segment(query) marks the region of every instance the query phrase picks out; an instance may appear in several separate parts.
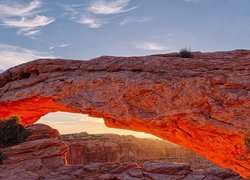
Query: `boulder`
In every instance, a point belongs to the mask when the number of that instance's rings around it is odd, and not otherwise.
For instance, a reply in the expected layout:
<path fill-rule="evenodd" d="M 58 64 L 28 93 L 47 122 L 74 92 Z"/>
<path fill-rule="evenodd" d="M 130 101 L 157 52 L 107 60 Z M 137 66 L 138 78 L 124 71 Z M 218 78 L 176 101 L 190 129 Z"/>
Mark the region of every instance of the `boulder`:
<path fill-rule="evenodd" d="M 59 134 L 58 130 L 54 129 L 47 125 L 43 124 L 33 124 L 26 127 L 26 129 L 32 134 L 26 138 L 25 141 L 31 141 L 39 139 L 53 139 L 51 138 L 56 139 L 59 135 Z"/>

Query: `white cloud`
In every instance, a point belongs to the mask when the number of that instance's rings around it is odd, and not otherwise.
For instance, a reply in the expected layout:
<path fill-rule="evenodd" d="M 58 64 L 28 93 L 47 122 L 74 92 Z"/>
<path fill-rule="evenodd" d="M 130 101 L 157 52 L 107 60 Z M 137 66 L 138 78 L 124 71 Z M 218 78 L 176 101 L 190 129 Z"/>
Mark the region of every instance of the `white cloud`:
<path fill-rule="evenodd" d="M 145 23 L 153 19 L 150 17 L 142 17 L 138 18 L 132 17 L 128 17 L 130 18 L 127 18 L 120 22 L 120 25 L 126 25 L 130 23 Z"/>
<path fill-rule="evenodd" d="M 28 4 L 29 5 L 19 4 L 14 2 L 6 4 L 2 3 L 0 5 L 0 17 L 2 18 L 18 16 L 19 17 L 23 16 L 27 16 L 37 13 L 33 10 L 35 10 L 41 7 L 41 5 L 40 1 L 33 1 Z"/>
<path fill-rule="evenodd" d="M 103 19 L 99 19 L 94 17 L 88 16 L 83 15 L 83 16 L 76 21 L 80 24 L 86 25 L 90 28 L 98 28 L 105 24 L 107 22 Z"/>
<path fill-rule="evenodd" d="M 127 8 L 128 4 L 129 4 L 130 0 L 97 0 L 92 2 L 88 8 L 88 11 L 95 14 L 103 14 L 101 15 L 115 14 L 127 12 L 132 10 L 136 8 L 136 7 Z"/>
<path fill-rule="evenodd" d="M 69 46 L 71 44 L 65 43 L 61 43 L 61 44 L 53 46 L 50 46 L 49 49 L 51 50 L 55 48 L 63 48 Z"/>
<path fill-rule="evenodd" d="M 26 32 L 22 31 L 18 31 L 18 34 L 24 33 L 22 34 L 26 36 L 31 36 L 38 35 L 40 32 L 40 30 L 30 30 Z"/>
<path fill-rule="evenodd" d="M 108 23 L 109 23 L 110 19 L 116 18 L 112 15 L 128 12 L 138 7 L 128 7 L 129 5 L 130 0 L 92 0 L 90 4 L 70 5 L 64 5 L 63 7 L 65 10 L 64 16 L 68 16 L 70 20 L 74 21 L 75 22 L 86 26 L 90 28 L 99 28 Z"/>
<path fill-rule="evenodd" d="M 81 12 L 86 10 L 84 8 L 87 6 L 83 4 L 75 5 L 70 5 L 66 4 L 64 5 L 60 5 L 60 7 L 64 9 L 64 12 L 62 16 L 64 17 L 65 16 L 69 16 L 71 17 L 79 15 L 81 13 L 83 13 Z"/>
<path fill-rule="evenodd" d="M 83 5 L 66 5 L 62 7 L 66 10 L 65 11 L 64 16 L 68 16 L 70 20 L 71 20 L 79 24 L 85 25 L 86 26 L 90 28 L 99 28 L 106 24 L 106 20 L 102 17 L 98 17 L 94 14 L 88 12 L 87 9 L 88 5 L 87 7 Z"/>
<path fill-rule="evenodd" d="M 167 50 L 168 48 L 164 46 L 159 43 L 155 42 L 142 41 L 142 42 L 137 43 L 136 46 L 137 49 L 145 50 L 156 51 Z"/>
<path fill-rule="evenodd" d="M 0 69 L 6 69 L 23 63 L 37 59 L 42 58 L 55 58 L 55 57 L 46 53 L 37 52 L 37 51 L 29 49 L 22 48 L 20 47 L 3 44 L 0 43 L 0 58 L 1 60 L 0 65 Z"/>
<path fill-rule="evenodd" d="M 60 44 L 58 47 L 61 48 L 69 46 L 69 44 L 65 43 Z"/>
<path fill-rule="evenodd" d="M 33 18 L 27 18 L 23 17 L 20 19 L 4 19 L 3 22 L 5 26 L 20 28 L 24 30 L 24 31 L 28 31 L 32 29 L 32 30 L 39 27 L 45 26 L 53 22 L 54 20 L 55 19 L 51 18 L 41 15 L 37 15 Z"/>
<path fill-rule="evenodd" d="M 40 28 L 46 26 L 51 23 L 56 19 L 42 15 L 38 15 L 38 13 L 41 13 L 41 2 L 37 0 L 31 2 L 27 5 L 28 4 L 21 4 L 13 2 L 11 3 L 0 3 L 0 21 L 2 22 L 1 26 L 6 26 L 12 28 L 17 28 L 18 30 L 18 34 L 22 34 L 26 36 L 31 36 L 38 35 L 40 31 L 39 27 Z"/>

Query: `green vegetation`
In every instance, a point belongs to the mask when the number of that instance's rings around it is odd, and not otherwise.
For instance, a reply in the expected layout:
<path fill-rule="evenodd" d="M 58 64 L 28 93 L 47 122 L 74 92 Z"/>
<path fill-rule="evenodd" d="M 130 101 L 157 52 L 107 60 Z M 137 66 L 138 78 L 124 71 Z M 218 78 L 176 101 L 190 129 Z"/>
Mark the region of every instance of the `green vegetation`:
<path fill-rule="evenodd" d="M 24 139 L 30 135 L 30 132 L 24 128 L 25 127 L 20 124 L 19 123 L 19 119 L 16 117 L 11 117 L 6 121 L 0 120 L 0 148 L 8 147 L 14 145 L 21 143 Z"/>
<path fill-rule="evenodd" d="M 81 132 L 79 133 L 65 134 L 60 135 L 58 138 L 59 139 L 66 139 L 77 138 L 86 137 L 90 135 L 86 132 Z"/>
<path fill-rule="evenodd" d="M 179 56 L 182 58 L 192 58 L 193 56 L 191 52 L 190 48 L 185 48 L 187 47 L 183 48 L 182 48 L 179 53 Z"/>
<path fill-rule="evenodd" d="M 104 135 L 117 135 L 115 134 L 89 134 L 86 132 L 81 132 L 79 133 L 63 134 L 62 134 L 57 138 L 60 139 L 76 139 L 86 137 L 102 137 Z M 117 136 L 119 136 L 118 134 Z"/>

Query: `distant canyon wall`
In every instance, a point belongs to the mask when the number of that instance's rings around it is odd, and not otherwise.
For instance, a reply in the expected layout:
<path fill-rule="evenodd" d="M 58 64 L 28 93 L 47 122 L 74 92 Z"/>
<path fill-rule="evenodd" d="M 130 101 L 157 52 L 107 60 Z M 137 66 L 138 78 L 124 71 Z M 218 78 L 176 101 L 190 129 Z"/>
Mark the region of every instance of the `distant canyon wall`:
<path fill-rule="evenodd" d="M 171 162 L 187 163 L 190 164 L 193 169 L 207 169 L 211 167 L 216 167 L 216 165 L 202 157 L 191 151 L 171 143 L 162 141 L 162 140 L 142 138 L 138 138 L 131 136 L 122 136 L 113 134 L 93 135 L 87 135 L 87 134 L 83 137 L 74 138 L 73 136 L 67 136 L 67 138 L 60 139 L 70 148 L 66 157 L 68 164 L 84 164 L 96 162 L 141 162 L 152 160 L 163 160 Z"/>

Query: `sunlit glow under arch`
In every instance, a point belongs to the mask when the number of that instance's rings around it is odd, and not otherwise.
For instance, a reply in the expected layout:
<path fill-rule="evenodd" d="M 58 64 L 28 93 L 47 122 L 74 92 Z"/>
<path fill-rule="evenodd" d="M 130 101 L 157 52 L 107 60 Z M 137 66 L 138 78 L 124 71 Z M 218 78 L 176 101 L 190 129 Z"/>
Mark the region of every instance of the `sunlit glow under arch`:
<path fill-rule="evenodd" d="M 110 133 L 122 135 L 132 135 L 136 137 L 145 138 L 157 138 L 157 137 L 150 134 L 148 134 L 141 132 L 129 131 L 131 130 L 126 130 L 111 128 L 106 127 L 102 118 L 94 118 L 84 114 L 67 113 L 63 112 L 57 112 L 53 113 L 50 113 L 42 117 L 37 123 L 43 123 L 48 125 L 56 129 L 61 133 L 59 134 L 66 134 L 73 133 L 86 132 L 90 134 L 110 134 Z"/>

